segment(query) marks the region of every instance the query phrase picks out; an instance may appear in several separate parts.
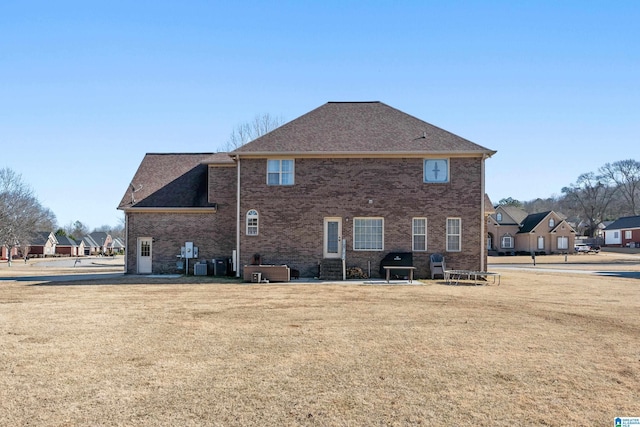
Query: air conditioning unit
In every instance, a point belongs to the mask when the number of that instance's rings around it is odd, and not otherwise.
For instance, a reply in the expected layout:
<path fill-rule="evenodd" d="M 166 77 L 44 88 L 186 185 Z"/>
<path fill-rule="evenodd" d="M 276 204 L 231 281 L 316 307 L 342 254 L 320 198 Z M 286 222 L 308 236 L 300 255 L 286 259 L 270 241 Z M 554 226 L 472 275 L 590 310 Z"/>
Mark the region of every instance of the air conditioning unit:
<path fill-rule="evenodd" d="M 205 263 L 198 263 L 194 264 L 194 275 L 197 276 L 206 276 L 207 274 L 207 264 Z"/>

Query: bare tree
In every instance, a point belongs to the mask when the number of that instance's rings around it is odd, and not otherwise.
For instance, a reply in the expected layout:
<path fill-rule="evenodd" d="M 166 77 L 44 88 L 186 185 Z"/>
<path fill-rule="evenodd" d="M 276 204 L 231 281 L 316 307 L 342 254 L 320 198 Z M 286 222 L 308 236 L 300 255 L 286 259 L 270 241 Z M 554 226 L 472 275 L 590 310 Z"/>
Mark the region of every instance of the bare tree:
<path fill-rule="evenodd" d="M 626 205 L 626 209 L 623 207 L 622 215 L 638 215 L 640 212 L 640 162 L 630 159 L 606 164 L 598 171 L 612 181 L 616 183 L 620 194 Z"/>
<path fill-rule="evenodd" d="M 23 182 L 21 175 L 8 168 L 2 168 L 0 172 L 0 244 L 8 249 L 10 267 L 11 263 L 11 251 L 13 247 L 20 245 L 26 251 L 35 232 L 39 230 L 53 230 L 56 226 L 56 217 L 49 209 L 43 207 L 34 195 L 30 187 Z"/>
<path fill-rule="evenodd" d="M 225 146 L 226 151 L 232 151 L 253 140 L 271 131 L 284 124 L 284 119 L 279 116 L 273 116 L 268 113 L 262 114 L 263 115 L 258 114 L 250 121 L 239 125 L 234 128 Z"/>
<path fill-rule="evenodd" d="M 597 226 L 606 218 L 608 208 L 616 192 L 616 187 L 611 185 L 608 177 L 590 172 L 579 176 L 576 183 L 562 189 L 568 204 L 578 211 L 583 220 L 589 223 L 589 233 L 590 237 L 594 237 L 597 230 Z"/>
<path fill-rule="evenodd" d="M 66 235 L 74 239 L 75 240 L 79 240 L 89 233 L 89 230 L 87 226 L 80 221 L 78 219 L 77 221 L 70 223 L 66 226 L 64 228 Z"/>

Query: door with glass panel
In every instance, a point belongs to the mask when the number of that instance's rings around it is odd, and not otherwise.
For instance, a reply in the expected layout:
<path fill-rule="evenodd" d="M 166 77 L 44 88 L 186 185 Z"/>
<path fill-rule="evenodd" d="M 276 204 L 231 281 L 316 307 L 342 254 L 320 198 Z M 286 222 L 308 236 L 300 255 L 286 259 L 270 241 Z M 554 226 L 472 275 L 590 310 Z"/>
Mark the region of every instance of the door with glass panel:
<path fill-rule="evenodd" d="M 146 238 L 139 238 L 138 241 L 137 256 L 138 274 L 148 274 L 152 272 L 152 238 L 144 237 Z"/>
<path fill-rule="evenodd" d="M 323 252 L 324 258 L 340 258 L 341 256 L 342 223 L 342 219 L 338 217 L 328 217 L 324 219 L 324 248 Z"/>

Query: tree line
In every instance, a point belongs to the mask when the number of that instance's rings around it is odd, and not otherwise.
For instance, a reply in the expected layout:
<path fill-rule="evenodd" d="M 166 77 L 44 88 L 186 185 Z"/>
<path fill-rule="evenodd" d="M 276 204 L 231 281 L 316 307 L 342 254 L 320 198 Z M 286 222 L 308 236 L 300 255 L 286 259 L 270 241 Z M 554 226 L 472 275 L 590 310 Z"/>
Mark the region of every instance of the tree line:
<path fill-rule="evenodd" d="M 78 240 L 90 233 L 88 228 L 79 221 L 62 228 L 58 228 L 55 214 L 49 209 L 41 205 L 33 191 L 24 181 L 21 175 L 9 168 L 1 168 L 0 173 L 0 246 L 7 248 L 7 253 L 11 253 L 11 249 L 17 246 L 28 247 L 38 231 L 52 231 L 57 229 L 55 234 L 68 236 Z M 121 237 L 123 229 L 123 223 L 115 227 L 103 226 L 93 231 L 108 231 L 114 237 Z"/>
<path fill-rule="evenodd" d="M 640 215 L 640 162 L 632 159 L 628 159 L 605 164 L 595 172 L 589 172 L 581 174 L 574 183 L 562 188 L 562 194 L 544 199 L 539 198 L 529 201 L 520 201 L 511 197 L 500 200 L 497 205 L 510 205 L 519 207 L 530 213 L 541 212 L 552 210 L 566 216 L 569 221 L 575 223 L 578 227 L 578 232 L 588 237 L 596 237 L 598 227 L 602 222 L 615 220 L 621 217 Z"/>

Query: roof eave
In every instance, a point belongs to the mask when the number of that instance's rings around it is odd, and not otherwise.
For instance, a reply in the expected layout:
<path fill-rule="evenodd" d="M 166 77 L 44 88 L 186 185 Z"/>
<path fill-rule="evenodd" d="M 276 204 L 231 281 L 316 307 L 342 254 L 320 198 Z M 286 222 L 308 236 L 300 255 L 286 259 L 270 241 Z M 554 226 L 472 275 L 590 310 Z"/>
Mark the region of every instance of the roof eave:
<path fill-rule="evenodd" d="M 217 207 L 122 207 L 117 209 L 124 211 L 126 213 L 217 213 Z"/>
<path fill-rule="evenodd" d="M 302 157 L 313 158 L 340 157 L 367 158 L 414 157 L 418 158 L 429 157 L 480 157 L 487 158 L 492 156 L 497 151 L 487 150 L 481 150 L 477 151 L 462 151 L 458 152 L 446 151 L 387 151 L 383 152 L 377 151 L 373 152 L 369 151 L 285 151 L 280 152 L 276 151 L 235 152 L 229 154 L 236 158 L 253 158 L 276 157 Z"/>

